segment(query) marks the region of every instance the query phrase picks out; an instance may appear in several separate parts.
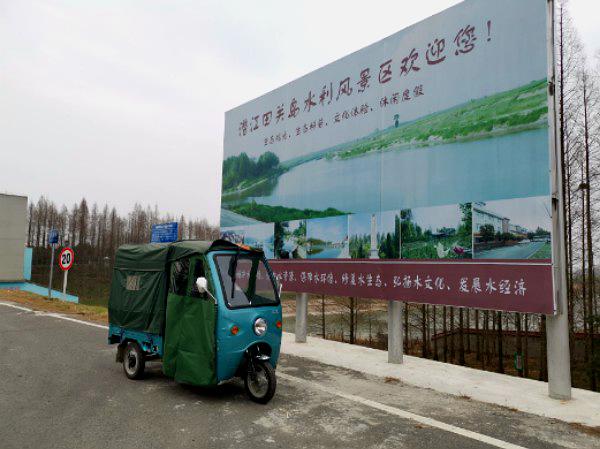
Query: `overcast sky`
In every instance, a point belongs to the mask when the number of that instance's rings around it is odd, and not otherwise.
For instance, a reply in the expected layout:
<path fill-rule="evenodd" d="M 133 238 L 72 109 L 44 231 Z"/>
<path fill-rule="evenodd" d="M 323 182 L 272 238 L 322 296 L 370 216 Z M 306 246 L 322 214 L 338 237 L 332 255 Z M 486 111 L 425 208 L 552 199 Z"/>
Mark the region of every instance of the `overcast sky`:
<path fill-rule="evenodd" d="M 91 202 L 114 205 L 122 212 L 128 212 L 135 202 L 158 206 L 161 211 L 218 222 L 224 112 L 459 2 L 450 0 L 422 0 L 418 2 L 379 1 L 363 2 L 305 0 L 300 2 L 267 0 L 257 1 L 218 0 L 170 1 L 82 0 L 62 1 L 0 0 L 0 192 L 23 194 L 35 200 L 42 194 L 60 204 L 70 205 L 84 196 Z M 572 14 L 589 54 L 600 48 L 599 3 L 594 0 L 571 0 Z"/>

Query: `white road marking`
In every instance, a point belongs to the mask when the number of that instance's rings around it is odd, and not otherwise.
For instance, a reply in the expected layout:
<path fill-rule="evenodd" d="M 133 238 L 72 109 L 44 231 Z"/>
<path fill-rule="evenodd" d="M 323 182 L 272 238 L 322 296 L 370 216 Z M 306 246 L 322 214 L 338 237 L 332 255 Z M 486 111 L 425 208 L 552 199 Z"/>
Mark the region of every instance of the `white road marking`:
<path fill-rule="evenodd" d="M 276 375 L 283 379 L 300 384 L 308 388 L 316 389 L 378 410 L 431 427 L 449 432 L 502 449 L 526 449 L 526 448 L 485 435 L 465 429 L 438 421 L 434 419 L 422 416 L 394 407 L 355 395 L 343 392 L 336 389 L 280 372 Z M 76 319 L 55 313 L 40 312 L 27 308 L 4 302 L 0 302 L 1 305 L 23 311 L 33 312 L 40 316 L 47 316 L 103 329 L 108 329 L 108 326 L 98 324 Z"/>
<path fill-rule="evenodd" d="M 107 330 L 108 326 L 86 321 L 80 320 L 63 315 L 54 313 L 39 311 L 23 307 L 13 304 L 4 302 L 0 302 L 0 305 L 13 308 L 19 310 L 28 312 L 32 312 L 38 316 L 47 316 L 60 319 L 77 323 L 89 326 L 103 329 Z"/>
<path fill-rule="evenodd" d="M 27 308 L 8 303 L 0 302 L 0 305 L 2 305 L 13 308 L 19 310 L 23 311 L 32 312 L 32 310 Z"/>
<path fill-rule="evenodd" d="M 502 449 L 526 449 L 525 447 L 506 442 L 495 438 L 442 422 L 434 419 L 422 416 L 394 407 L 355 395 L 343 392 L 336 389 L 290 375 L 282 372 L 278 372 L 277 377 L 296 383 L 300 384 L 308 388 L 316 389 L 326 393 L 340 397 L 399 417 L 405 419 L 414 421 L 424 425 L 449 432 Z"/>

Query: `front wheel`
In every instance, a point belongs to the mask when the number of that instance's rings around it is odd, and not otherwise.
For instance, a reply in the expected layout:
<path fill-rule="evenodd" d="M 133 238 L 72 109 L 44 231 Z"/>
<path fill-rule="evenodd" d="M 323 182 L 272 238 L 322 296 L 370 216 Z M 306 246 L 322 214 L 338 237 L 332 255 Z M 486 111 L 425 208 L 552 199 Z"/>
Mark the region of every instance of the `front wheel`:
<path fill-rule="evenodd" d="M 124 352 L 123 363 L 123 368 L 126 375 L 129 379 L 139 379 L 143 376 L 145 368 L 145 355 L 138 343 L 130 341 L 128 342 Z"/>
<path fill-rule="evenodd" d="M 250 369 L 247 369 L 244 379 L 245 390 L 251 400 L 258 403 L 265 404 L 269 402 L 275 394 L 276 386 L 276 380 L 275 371 L 268 361 L 253 360 L 254 370 Z"/>

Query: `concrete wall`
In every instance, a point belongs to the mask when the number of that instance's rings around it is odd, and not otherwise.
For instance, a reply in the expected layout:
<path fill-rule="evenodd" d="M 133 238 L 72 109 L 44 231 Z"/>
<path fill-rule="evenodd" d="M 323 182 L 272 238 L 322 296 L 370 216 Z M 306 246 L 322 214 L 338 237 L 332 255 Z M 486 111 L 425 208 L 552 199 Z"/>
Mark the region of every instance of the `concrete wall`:
<path fill-rule="evenodd" d="M 0 194 L 0 281 L 19 281 L 23 280 L 24 247 L 26 242 L 27 222 L 27 197 Z"/>

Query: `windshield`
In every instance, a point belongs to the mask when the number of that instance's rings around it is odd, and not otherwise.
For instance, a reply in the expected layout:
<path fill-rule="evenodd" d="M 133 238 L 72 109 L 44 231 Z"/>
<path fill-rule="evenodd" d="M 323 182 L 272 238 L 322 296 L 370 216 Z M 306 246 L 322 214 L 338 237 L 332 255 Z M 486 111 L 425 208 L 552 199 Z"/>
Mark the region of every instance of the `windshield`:
<path fill-rule="evenodd" d="M 254 306 L 275 305 L 279 304 L 274 283 L 262 259 L 256 256 L 252 256 L 245 254 L 228 254 L 226 255 L 217 255 L 215 258 L 225 298 L 229 307 L 233 308 Z"/>

